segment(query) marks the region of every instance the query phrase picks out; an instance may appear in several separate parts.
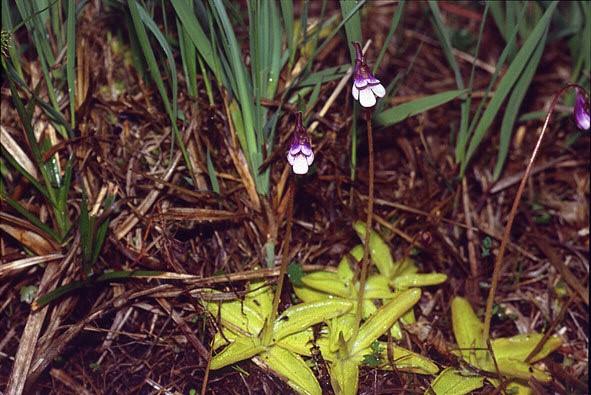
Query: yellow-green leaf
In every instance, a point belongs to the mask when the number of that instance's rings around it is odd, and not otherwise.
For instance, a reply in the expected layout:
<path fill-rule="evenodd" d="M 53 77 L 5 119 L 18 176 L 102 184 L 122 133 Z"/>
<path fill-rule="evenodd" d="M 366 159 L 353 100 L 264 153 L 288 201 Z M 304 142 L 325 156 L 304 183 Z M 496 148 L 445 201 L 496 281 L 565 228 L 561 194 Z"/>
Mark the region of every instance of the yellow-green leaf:
<path fill-rule="evenodd" d="M 326 293 L 315 290 L 308 287 L 294 287 L 294 291 L 297 297 L 301 300 L 306 303 L 320 301 L 328 299 L 333 296 Z"/>
<path fill-rule="evenodd" d="M 370 299 L 389 299 L 395 296 L 395 293 L 390 289 L 388 284 L 389 280 L 386 276 L 382 275 L 372 275 L 367 278 L 365 288 L 365 298 Z"/>
<path fill-rule="evenodd" d="M 350 359 L 339 359 L 330 364 L 330 375 L 332 387 L 336 395 L 357 395 L 358 382 L 359 366 L 357 362 Z"/>
<path fill-rule="evenodd" d="M 221 316 L 222 324 L 232 329 L 238 328 L 240 330 L 257 336 L 263 326 L 264 321 L 260 314 L 252 306 L 241 301 L 231 301 L 229 302 L 209 302 L 205 303 L 207 309 L 216 320 L 218 316 Z"/>
<path fill-rule="evenodd" d="M 394 323 L 401 316 L 415 305 L 421 297 L 421 290 L 414 288 L 399 293 L 392 299 L 369 318 L 360 328 L 358 334 L 351 347 L 351 355 L 355 355 L 360 351 L 370 346 L 370 344 L 389 329 Z"/>
<path fill-rule="evenodd" d="M 476 315 L 468 301 L 461 297 L 455 297 L 452 302 L 451 308 L 452 312 L 452 323 L 454 334 L 462 356 L 472 365 L 478 367 L 484 367 L 479 365 L 479 360 L 482 360 L 483 356 L 488 354 L 482 335 L 483 325 Z"/>
<path fill-rule="evenodd" d="M 433 375 L 439 372 L 439 368 L 433 361 L 428 358 L 396 345 L 392 343 L 392 354 L 393 360 L 396 370 L 420 374 Z M 382 360 L 386 362 L 387 366 L 381 366 L 380 369 L 392 370 L 392 368 L 389 364 L 387 350 L 388 345 L 387 342 L 379 342 L 382 351 L 380 356 Z M 371 349 L 365 349 L 367 350 L 358 354 L 365 355 L 371 353 Z"/>
<path fill-rule="evenodd" d="M 522 361 L 506 358 L 508 359 L 497 359 L 497 363 L 500 373 L 508 377 L 512 377 L 527 380 L 532 377 L 541 382 L 547 382 L 551 381 L 551 376 L 545 373 L 545 372 L 538 368 Z M 495 372 L 495 367 L 487 369 L 490 372 Z"/>
<path fill-rule="evenodd" d="M 524 361 L 542 339 L 544 335 L 534 332 L 532 333 L 522 334 L 507 338 L 498 338 L 491 341 L 491 345 L 496 358 L 509 358 Z M 561 337 L 556 336 L 550 336 L 542 348 L 530 362 L 535 362 L 545 357 L 558 348 L 559 348 L 562 343 Z"/>
<path fill-rule="evenodd" d="M 407 257 L 403 259 L 394 262 L 395 270 L 390 277 L 391 279 L 397 276 L 413 274 L 418 272 L 418 268 L 416 264 L 413 259 Z"/>
<path fill-rule="evenodd" d="M 277 319 L 274 325 L 273 334 L 274 341 L 279 340 L 289 335 L 303 330 L 311 326 L 338 316 L 345 313 L 351 309 L 352 303 L 343 299 L 327 299 L 327 300 L 309 303 L 305 303 L 292 306 L 284 311 Z"/>
<path fill-rule="evenodd" d="M 351 264 L 349 255 L 352 256 L 355 261 L 355 263 L 360 261 L 362 259 L 364 250 L 362 244 L 359 244 L 349 251 L 349 254 L 344 256 L 337 267 L 337 273 L 342 281 L 349 282 L 353 280 L 354 276 L 354 272 L 351 268 Z"/>
<path fill-rule="evenodd" d="M 321 292 L 346 298 L 351 296 L 352 291 L 352 282 L 343 282 L 337 273 L 322 271 L 318 271 L 306 275 L 301 278 L 302 283 L 306 286 Z"/>
<path fill-rule="evenodd" d="M 258 312 L 261 317 L 269 317 L 271 313 L 272 307 L 273 296 L 273 292 L 270 286 L 266 285 L 264 281 L 259 281 L 248 284 L 248 292 L 245 298 L 244 302 L 250 307 L 254 310 Z"/>
<path fill-rule="evenodd" d="M 425 393 L 425 395 L 464 395 L 480 388 L 484 385 L 484 377 L 466 372 L 464 372 L 454 368 L 446 368 L 431 384 Z"/>
<path fill-rule="evenodd" d="M 212 350 L 216 350 L 220 347 L 228 344 L 236 339 L 239 335 L 226 328 L 222 327 L 220 332 L 219 330 L 214 336 L 214 340 L 212 346 Z"/>
<path fill-rule="evenodd" d="M 229 345 L 223 350 L 212 358 L 210 366 L 210 369 L 215 370 L 252 357 L 262 352 L 264 348 L 260 343 L 259 339 L 254 337 L 238 337 Z"/>
<path fill-rule="evenodd" d="M 260 360 L 283 379 L 296 391 L 301 394 L 312 395 L 321 395 L 322 391 L 313 373 L 302 358 L 295 354 L 280 347 L 272 346 L 265 352 L 260 355 Z"/>
<path fill-rule="evenodd" d="M 444 274 L 436 273 L 421 274 L 418 273 L 414 274 L 407 274 L 395 277 L 390 283 L 391 286 L 397 290 L 401 290 L 413 287 L 417 287 L 430 286 L 440 284 L 446 281 L 448 277 Z"/>
<path fill-rule="evenodd" d="M 307 328 L 307 329 L 290 335 L 285 337 L 277 342 L 277 345 L 290 351 L 302 355 L 307 356 L 311 356 L 311 352 L 310 350 L 313 345 L 314 338 L 312 328 Z"/>
<path fill-rule="evenodd" d="M 351 313 L 348 313 L 332 319 L 328 321 L 329 337 L 328 348 L 330 352 L 336 353 L 340 345 L 339 341 L 340 333 L 342 333 L 342 337 L 345 341 L 349 341 L 352 335 L 356 320 L 355 314 Z"/>
<path fill-rule="evenodd" d="M 374 263 L 380 272 L 380 273 L 389 278 L 392 276 L 395 269 L 389 246 L 385 242 L 377 233 L 372 230 L 370 232 L 369 246 L 371 258 Z M 366 230 L 365 223 L 358 221 L 353 224 L 353 227 L 363 243 L 365 243 L 365 234 Z"/>

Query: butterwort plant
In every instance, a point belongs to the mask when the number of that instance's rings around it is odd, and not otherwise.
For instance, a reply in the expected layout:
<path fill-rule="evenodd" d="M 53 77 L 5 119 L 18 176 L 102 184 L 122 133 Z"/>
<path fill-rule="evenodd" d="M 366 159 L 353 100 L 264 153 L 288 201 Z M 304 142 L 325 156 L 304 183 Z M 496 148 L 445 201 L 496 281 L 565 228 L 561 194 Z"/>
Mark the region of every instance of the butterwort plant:
<path fill-rule="evenodd" d="M 310 139 L 303 124 L 302 113 L 298 112 L 296 115 L 296 121 L 295 130 L 292 137 L 289 150 L 287 156 L 288 163 L 292 166 L 293 172 L 296 174 L 302 175 L 307 173 L 314 160 L 314 154 L 311 146 Z"/>
<path fill-rule="evenodd" d="M 377 78 L 371 73 L 370 69 L 365 60 L 360 43 L 355 42 L 353 43 L 356 53 L 356 57 L 353 72 L 353 77 L 352 94 L 355 100 L 359 101 L 362 107 L 367 108 L 372 108 L 377 103 L 377 98 L 381 98 L 385 96 L 385 88 Z"/>

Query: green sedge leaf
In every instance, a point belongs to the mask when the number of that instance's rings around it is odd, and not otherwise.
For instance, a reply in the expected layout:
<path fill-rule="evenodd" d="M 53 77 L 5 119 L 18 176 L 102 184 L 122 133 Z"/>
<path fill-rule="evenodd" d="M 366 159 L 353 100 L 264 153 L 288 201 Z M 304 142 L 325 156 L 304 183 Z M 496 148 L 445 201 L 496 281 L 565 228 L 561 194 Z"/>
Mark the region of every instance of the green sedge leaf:
<path fill-rule="evenodd" d="M 394 289 L 399 290 L 407 289 L 413 287 L 419 287 L 437 285 L 442 283 L 446 281 L 448 277 L 444 274 L 436 273 L 421 274 L 417 273 L 418 274 L 408 274 L 395 277 L 390 283 L 390 284 Z"/>
<path fill-rule="evenodd" d="M 343 282 L 336 273 L 324 271 L 317 271 L 309 274 L 301 278 L 302 283 L 307 287 L 330 294 L 346 298 L 350 297 L 352 293 L 351 284 L 350 282 Z"/>
<path fill-rule="evenodd" d="M 243 360 L 249 359 L 262 352 L 264 348 L 257 337 L 245 337 L 241 336 L 236 338 L 232 343 L 219 353 L 212 357 L 210 367 L 211 370 L 216 370 Z"/>
<path fill-rule="evenodd" d="M 359 363 L 351 359 L 339 359 L 330 364 L 330 375 L 332 387 L 336 394 L 347 395 L 356 395 L 358 386 Z"/>
<path fill-rule="evenodd" d="M 424 395 L 465 395 L 484 386 L 484 377 L 482 376 L 469 373 L 453 368 L 446 368 L 431 384 Z"/>
<path fill-rule="evenodd" d="M 273 346 L 259 356 L 262 362 L 286 381 L 288 385 L 301 394 L 314 395 L 321 395 L 322 391 L 313 373 L 304 360 L 299 356 L 280 347 Z"/>
<path fill-rule="evenodd" d="M 357 337 L 355 338 L 350 351 L 351 355 L 354 355 L 371 345 L 371 343 L 377 339 L 389 329 L 399 318 L 416 304 L 420 298 L 421 294 L 421 289 L 409 289 L 398 294 L 369 318 L 360 328 Z"/>
<path fill-rule="evenodd" d="M 342 299 L 328 299 L 326 300 L 317 302 L 300 304 L 292 306 L 285 310 L 277 319 L 274 324 L 273 335 L 274 342 L 289 335 L 303 330 L 314 325 L 345 313 L 351 309 L 352 303 Z"/>
<path fill-rule="evenodd" d="M 527 357 L 534 349 L 542 339 L 544 335 L 535 332 L 533 333 L 522 334 L 507 338 L 498 338 L 491 341 L 491 345 L 496 358 L 509 358 L 524 361 Z M 535 362 L 545 357 L 560 347 L 562 343 L 562 339 L 557 336 L 551 336 L 546 342 L 540 351 L 532 358 L 530 362 Z"/>
<path fill-rule="evenodd" d="M 389 246 L 385 242 L 377 233 L 372 230 L 370 233 L 369 245 L 371 258 L 381 274 L 391 279 L 391 277 L 395 270 L 393 259 L 391 255 Z M 365 242 L 365 234 L 366 228 L 364 222 L 358 221 L 353 224 L 353 227 L 358 235 L 362 242 Z"/>
<path fill-rule="evenodd" d="M 293 262 L 288 265 L 287 273 L 290 280 L 293 286 L 302 287 L 303 283 L 302 284 L 301 279 L 304 275 L 303 267 L 299 264 Z"/>

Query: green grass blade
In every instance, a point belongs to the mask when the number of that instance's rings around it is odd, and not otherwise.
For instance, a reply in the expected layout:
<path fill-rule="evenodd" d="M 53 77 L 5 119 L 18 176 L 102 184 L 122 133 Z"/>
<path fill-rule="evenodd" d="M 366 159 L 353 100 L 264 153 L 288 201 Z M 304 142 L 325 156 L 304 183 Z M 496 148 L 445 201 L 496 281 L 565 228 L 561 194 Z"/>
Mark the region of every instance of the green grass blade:
<path fill-rule="evenodd" d="M 2 190 L 0 190 L 0 198 L 3 200 L 33 225 L 41 230 L 58 242 L 62 242 L 62 238 L 50 227 L 39 220 L 35 215 L 31 213 L 23 206 L 17 201 L 13 199 L 9 196 L 3 191 L 3 184 L 2 186 Z"/>
<path fill-rule="evenodd" d="M 291 68 L 294 62 L 296 51 L 296 38 L 294 35 L 294 19 L 293 4 L 293 0 L 280 0 L 281 11 L 284 24 L 285 34 L 286 39 L 289 53 L 289 68 Z"/>
<path fill-rule="evenodd" d="M 49 199 L 48 193 L 45 187 L 32 175 L 16 161 L 10 153 L 6 151 L 4 147 L 0 145 L 0 153 L 2 154 L 2 158 L 6 158 L 11 165 L 23 176 L 46 198 Z"/>
<path fill-rule="evenodd" d="M 82 254 L 83 271 L 88 276 L 91 272 L 91 262 L 93 243 L 93 220 L 90 215 L 88 208 L 87 199 L 86 194 L 83 194 L 82 200 L 80 206 L 79 226 L 80 238 L 80 243 Z"/>
<path fill-rule="evenodd" d="M 389 44 L 391 39 L 397 28 L 402 18 L 403 13 L 405 4 L 405 0 L 401 0 L 398 5 L 393 15 L 389 30 L 387 34 L 381 49 L 376 59 L 373 69 L 373 72 L 375 75 L 380 66 Z"/>
<path fill-rule="evenodd" d="M 1 9 L 1 17 L 2 29 L 10 33 L 11 37 L 11 42 L 8 47 L 8 51 L 10 59 L 15 70 L 19 77 L 22 79 L 23 75 L 18 48 L 18 44 L 13 34 L 13 26 L 12 22 L 10 9 L 8 4 L 8 0 L 2 0 Z"/>
<path fill-rule="evenodd" d="M 352 64 L 355 60 L 355 52 L 354 48 L 351 43 L 354 42 L 359 42 L 363 45 L 362 41 L 363 41 L 361 29 L 361 24 L 360 9 L 358 9 L 346 22 L 344 26 L 347 38 L 347 47 L 349 48 Z M 350 14 L 355 7 L 357 2 L 353 0 L 339 0 L 340 7 L 343 18 Z"/>
<path fill-rule="evenodd" d="M 218 194 L 220 193 L 220 188 L 219 183 L 217 177 L 216 171 L 214 167 L 213 161 L 212 161 L 209 149 L 207 149 L 206 157 L 207 163 L 207 167 L 208 173 L 213 191 Z"/>
<path fill-rule="evenodd" d="M 542 39 L 550 23 L 552 14 L 557 7 L 557 1 L 553 1 L 549 6 L 544 14 L 530 35 L 516 55 L 514 59 L 496 90 L 495 94 L 481 118 L 470 140 L 466 155 L 461 165 L 460 174 L 463 177 L 468 164 L 493 121 L 502 104 L 523 71 L 528 66 L 531 56 L 540 40 Z"/>
<path fill-rule="evenodd" d="M 66 29 L 67 44 L 66 55 L 66 72 L 68 88 L 70 113 L 70 125 L 72 129 L 75 128 L 76 121 L 75 118 L 75 94 L 76 90 L 75 85 L 76 74 L 75 76 L 76 50 L 76 4 L 75 0 L 68 0 L 67 24 Z"/>
<path fill-rule="evenodd" d="M 100 223 L 96 223 L 97 227 L 96 233 L 94 237 L 91 260 L 91 264 L 94 265 L 98 259 L 99 254 L 102 249 L 108 230 L 110 222 L 110 218 L 105 218 L 99 217 Z M 105 198 L 103 205 L 105 212 L 109 212 L 114 202 L 116 196 L 110 195 Z"/>
<path fill-rule="evenodd" d="M 242 59 L 241 50 L 222 0 L 212 0 L 211 4 L 221 31 L 225 45 L 222 49 L 227 57 L 229 69 L 226 73 L 234 78 L 235 82 L 235 91 L 233 92 L 236 96 L 239 104 L 243 122 L 246 146 L 243 146 L 256 186 L 257 191 L 262 194 L 266 194 L 268 187 L 268 172 L 262 176 L 258 174 L 258 169 L 262 162 L 262 143 L 261 138 L 263 130 L 257 129 L 257 121 L 255 117 L 255 107 L 252 100 L 253 96 L 252 86 Z"/>
<path fill-rule="evenodd" d="M 221 80 L 221 75 L 218 66 L 215 61 L 215 53 L 210 42 L 191 8 L 189 0 L 171 0 L 171 2 L 178 18 L 180 19 L 183 26 L 194 45 L 201 55 L 203 59 L 214 73 L 216 77 L 216 79 Z"/>
<path fill-rule="evenodd" d="M 194 179 L 194 173 L 188 153 L 179 131 L 176 123 L 178 116 L 177 100 L 178 82 L 177 82 L 175 61 L 170 47 L 166 40 L 146 10 L 135 0 L 128 0 L 128 4 L 135 31 L 142 51 L 147 63 L 150 74 L 161 96 L 166 111 L 170 119 L 173 134 L 181 150 L 184 160 L 191 175 Z M 169 99 L 167 91 L 157 63 L 155 55 L 150 43 L 145 27 L 149 29 L 156 39 L 166 55 L 169 69 L 169 75 L 171 82 L 171 92 L 172 100 Z"/>
<path fill-rule="evenodd" d="M 470 131 L 469 127 L 467 124 L 460 127 L 455 148 L 456 163 L 459 163 L 464 156 L 467 142 Z M 474 55 L 475 59 L 478 59 L 481 43 L 489 9 L 490 2 L 487 2 L 485 6 L 479 31 L 478 39 Z M 476 66 L 475 62 L 472 66 L 468 86 L 469 91 L 472 92 Z M 471 108 L 472 100 L 472 96 L 468 95 L 465 106 L 461 109 L 467 111 Z M 467 115 L 461 119 L 468 121 L 468 117 Z"/>
<path fill-rule="evenodd" d="M 454 74 L 457 86 L 459 90 L 465 89 L 465 85 L 461 73 L 459 66 L 452 51 L 452 47 L 448 29 L 443 22 L 443 20 L 437 3 L 433 0 L 429 0 L 428 3 L 432 13 L 432 21 L 438 36 L 445 56 Z M 462 103 L 460 109 L 461 116 L 456 147 L 456 157 L 463 157 L 463 153 L 466 145 L 461 143 L 467 140 L 466 137 L 468 133 L 469 117 L 469 104 L 466 98 Z"/>
<path fill-rule="evenodd" d="M 378 114 L 375 117 L 376 124 L 384 127 L 393 125 L 410 117 L 421 113 L 446 103 L 466 93 L 466 90 L 453 90 L 432 95 L 393 107 Z"/>
<path fill-rule="evenodd" d="M 500 176 L 507 157 L 513 129 L 521 104 L 529 87 L 539 63 L 545 47 L 547 32 L 538 43 L 534 52 L 531 57 L 528 65 L 520 76 L 513 89 L 505 110 L 501 126 L 499 149 L 496 163 L 493 174 L 493 181 L 496 181 Z"/>
<path fill-rule="evenodd" d="M 187 89 L 189 96 L 195 98 L 197 95 L 196 77 L 197 71 L 197 56 L 195 47 L 186 30 L 182 25 L 179 18 L 177 16 L 176 21 L 182 64 L 187 86 Z"/>

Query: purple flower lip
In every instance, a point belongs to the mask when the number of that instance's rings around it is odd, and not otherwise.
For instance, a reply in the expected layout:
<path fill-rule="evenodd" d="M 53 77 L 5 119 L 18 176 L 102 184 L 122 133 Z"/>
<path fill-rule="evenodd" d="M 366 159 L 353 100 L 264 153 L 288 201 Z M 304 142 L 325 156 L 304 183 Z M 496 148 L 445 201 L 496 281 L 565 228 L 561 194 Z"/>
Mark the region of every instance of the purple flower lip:
<path fill-rule="evenodd" d="M 591 125 L 590 112 L 589 97 L 583 89 L 577 88 L 576 90 L 576 94 L 574 110 L 575 121 L 579 129 L 585 130 L 589 130 Z"/>
<path fill-rule="evenodd" d="M 296 115 L 296 127 L 291 141 L 290 148 L 287 154 L 288 163 L 292 166 L 293 172 L 296 174 L 302 175 L 307 173 L 309 168 L 314 160 L 314 155 L 307 132 L 303 125 L 302 117 L 302 113 L 298 112 Z"/>
<path fill-rule="evenodd" d="M 372 107 L 376 104 L 378 96 L 380 98 L 385 96 L 385 89 L 378 79 L 372 74 L 364 59 L 360 43 L 354 42 L 353 44 L 355 48 L 356 56 L 353 74 L 353 79 L 352 94 L 355 100 L 358 100 L 363 107 L 368 108 Z"/>

